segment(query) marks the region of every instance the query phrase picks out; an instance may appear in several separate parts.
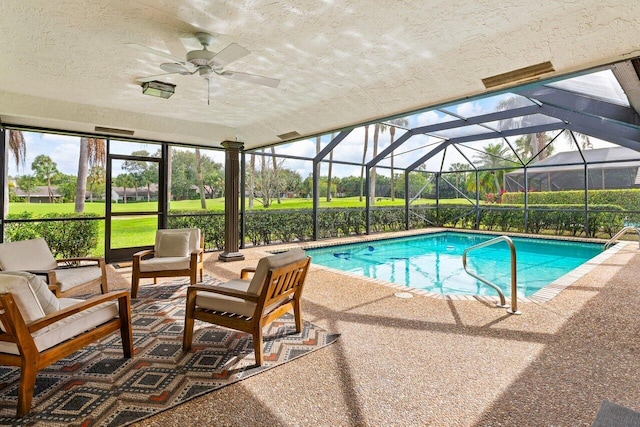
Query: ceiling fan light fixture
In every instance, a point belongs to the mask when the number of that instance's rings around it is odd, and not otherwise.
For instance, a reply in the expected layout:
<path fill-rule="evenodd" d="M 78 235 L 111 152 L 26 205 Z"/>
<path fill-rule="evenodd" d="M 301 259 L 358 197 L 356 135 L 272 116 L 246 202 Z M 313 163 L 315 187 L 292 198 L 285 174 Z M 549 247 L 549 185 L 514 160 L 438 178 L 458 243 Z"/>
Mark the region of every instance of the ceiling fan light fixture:
<path fill-rule="evenodd" d="M 148 82 L 143 82 L 142 87 L 143 94 L 164 98 L 166 99 L 170 97 L 174 94 L 176 85 L 155 80 Z"/>
<path fill-rule="evenodd" d="M 208 51 L 205 46 L 202 50 L 197 50 L 188 52 L 186 56 L 186 61 L 196 66 L 201 66 L 208 65 L 211 60 L 213 59 L 216 54 L 214 52 Z"/>

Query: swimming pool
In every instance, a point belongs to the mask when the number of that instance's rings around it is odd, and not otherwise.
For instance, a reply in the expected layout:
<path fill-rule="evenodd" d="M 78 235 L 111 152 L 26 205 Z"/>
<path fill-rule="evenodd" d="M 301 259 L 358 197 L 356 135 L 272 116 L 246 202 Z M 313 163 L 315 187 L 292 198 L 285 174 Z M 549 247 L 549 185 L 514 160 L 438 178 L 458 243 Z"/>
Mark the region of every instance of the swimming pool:
<path fill-rule="evenodd" d="M 462 253 L 467 248 L 495 237 L 489 235 L 445 231 L 431 234 L 312 249 L 306 249 L 313 263 L 340 270 L 415 288 L 447 295 L 453 294 L 470 295 L 497 295 L 495 290 L 471 277 L 464 270 L 462 264 Z M 534 238 L 512 237 L 517 253 L 517 273 L 518 295 L 527 297 L 602 252 L 603 244 Z M 472 251 L 467 255 L 468 268 L 499 286 L 506 295 L 510 295 L 510 254 L 508 246 L 504 241 L 494 245 Z"/>

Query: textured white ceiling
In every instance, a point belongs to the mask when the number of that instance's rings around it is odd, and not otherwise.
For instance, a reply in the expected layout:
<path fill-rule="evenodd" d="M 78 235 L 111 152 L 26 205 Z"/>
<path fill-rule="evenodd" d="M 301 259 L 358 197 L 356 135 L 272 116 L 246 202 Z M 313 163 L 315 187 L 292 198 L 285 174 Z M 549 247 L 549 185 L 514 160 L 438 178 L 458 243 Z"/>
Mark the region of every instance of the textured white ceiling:
<path fill-rule="evenodd" d="M 0 11 L 0 121 L 7 123 L 88 132 L 99 126 L 133 130 L 135 137 L 219 147 L 222 140 L 237 140 L 252 148 L 280 141 L 277 135 L 295 131 L 303 135 L 312 135 L 485 92 L 482 78 L 550 60 L 559 75 L 640 55 L 640 1 L 575 0 L 571 1 L 471 0 L 452 2 L 435 1 L 311 0 L 284 1 L 268 0 L 154 0 L 130 1 L 82 0 L 25 0 L 3 2 Z M 201 30 L 217 36 L 210 49 L 217 52 L 234 41 L 252 53 L 230 65 L 228 69 L 282 79 L 277 89 L 219 78 L 213 80 L 211 90 L 212 102 L 208 107 L 205 81 L 197 75 L 162 78 L 178 86 L 169 100 L 143 95 L 135 78 L 163 73 L 159 66 L 166 59 L 125 46 L 133 42 L 183 57 L 188 50 L 201 48 L 192 35 Z"/>

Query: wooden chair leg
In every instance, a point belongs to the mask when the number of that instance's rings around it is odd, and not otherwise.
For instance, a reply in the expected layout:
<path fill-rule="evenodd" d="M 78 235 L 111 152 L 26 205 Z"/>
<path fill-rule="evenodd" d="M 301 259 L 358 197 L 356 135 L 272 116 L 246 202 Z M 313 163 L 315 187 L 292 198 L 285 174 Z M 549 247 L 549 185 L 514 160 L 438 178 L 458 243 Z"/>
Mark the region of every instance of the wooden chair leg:
<path fill-rule="evenodd" d="M 30 363 L 26 360 L 21 367 L 20 380 L 18 391 L 17 417 L 21 417 L 27 414 L 31 408 L 37 373 L 37 368 L 35 362 Z"/>
<path fill-rule="evenodd" d="M 134 350 L 130 306 L 130 299 L 128 296 L 125 298 L 119 298 L 119 305 L 120 329 L 123 350 L 124 358 L 132 358 Z"/>
<path fill-rule="evenodd" d="M 132 274 L 132 282 L 131 297 L 133 298 L 137 298 L 138 291 L 140 278 L 139 273 L 139 272 L 134 270 Z"/>
<path fill-rule="evenodd" d="M 105 263 L 103 259 L 101 259 L 99 263 L 101 271 L 101 280 L 100 285 L 102 294 L 105 294 L 109 292 L 107 280 L 106 267 Z"/>
<path fill-rule="evenodd" d="M 196 293 L 194 292 L 187 292 L 185 315 L 184 329 L 183 334 L 183 350 L 186 351 L 190 350 L 192 343 L 193 338 L 194 322 L 195 301 Z"/>
<path fill-rule="evenodd" d="M 158 279 L 157 276 L 155 277 L 153 277 L 153 283 L 156 284 L 158 283 Z"/>
<path fill-rule="evenodd" d="M 259 326 L 258 328 L 254 330 L 253 335 L 254 347 L 254 351 L 256 363 L 260 367 L 263 363 L 263 356 L 264 346 L 262 334 L 262 327 Z"/>
<path fill-rule="evenodd" d="M 302 320 L 302 316 L 301 303 L 300 299 L 296 298 L 294 301 L 294 312 L 296 328 L 296 332 L 299 333 L 302 331 L 303 322 Z"/>
<path fill-rule="evenodd" d="M 104 274 L 101 280 L 101 293 L 104 294 L 108 293 L 109 292 L 108 287 L 106 276 Z"/>

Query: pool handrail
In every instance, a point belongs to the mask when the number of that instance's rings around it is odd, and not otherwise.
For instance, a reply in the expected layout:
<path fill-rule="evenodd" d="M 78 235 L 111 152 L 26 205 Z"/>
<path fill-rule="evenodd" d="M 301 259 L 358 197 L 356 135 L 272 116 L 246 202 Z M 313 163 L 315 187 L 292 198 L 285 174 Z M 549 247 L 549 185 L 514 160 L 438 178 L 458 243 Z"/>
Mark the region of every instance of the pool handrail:
<path fill-rule="evenodd" d="M 640 247 L 640 228 L 639 228 L 635 226 L 625 226 L 618 232 L 609 240 L 604 244 L 603 250 L 607 250 L 611 245 L 617 242 L 622 235 L 634 230 L 636 231 L 638 235 L 639 245 Z"/>
<path fill-rule="evenodd" d="M 476 249 L 482 248 L 504 241 L 508 244 L 510 250 L 511 260 L 511 307 L 506 311 L 511 314 L 522 314 L 517 308 L 517 283 L 516 260 L 516 250 L 512 240 L 506 235 L 500 236 L 467 248 L 463 252 L 462 261 L 465 272 L 480 281 L 495 289 L 498 293 L 500 298 L 500 304 L 497 304 L 498 307 L 507 307 L 504 294 L 498 286 L 470 271 L 467 267 L 467 253 Z"/>

